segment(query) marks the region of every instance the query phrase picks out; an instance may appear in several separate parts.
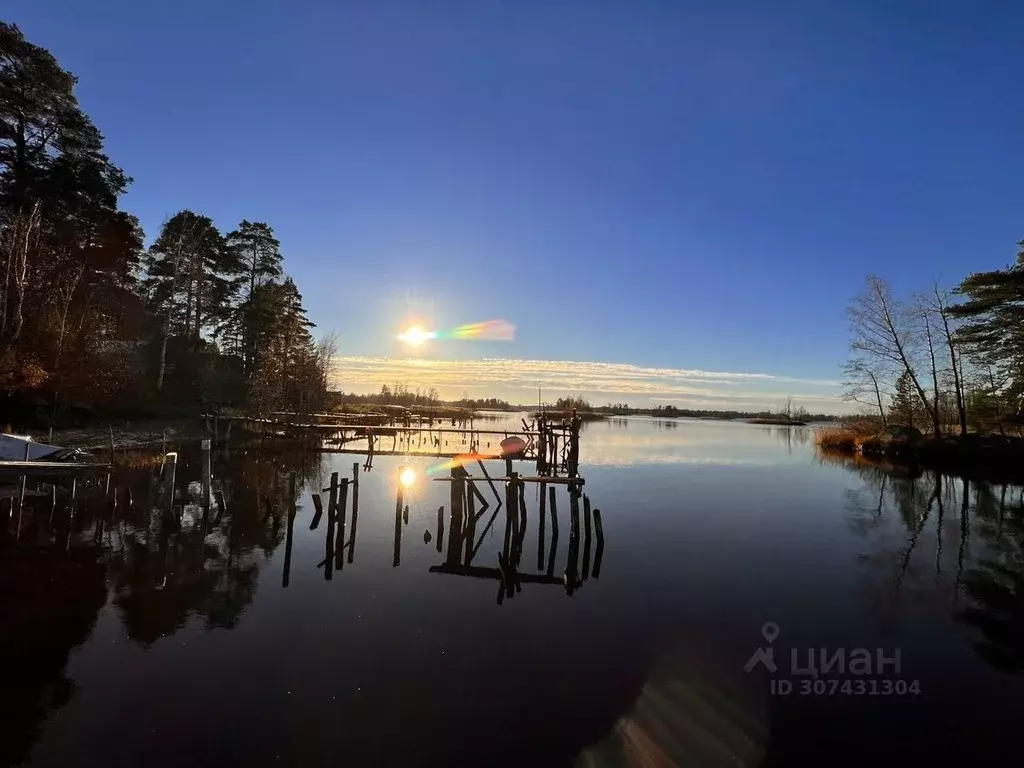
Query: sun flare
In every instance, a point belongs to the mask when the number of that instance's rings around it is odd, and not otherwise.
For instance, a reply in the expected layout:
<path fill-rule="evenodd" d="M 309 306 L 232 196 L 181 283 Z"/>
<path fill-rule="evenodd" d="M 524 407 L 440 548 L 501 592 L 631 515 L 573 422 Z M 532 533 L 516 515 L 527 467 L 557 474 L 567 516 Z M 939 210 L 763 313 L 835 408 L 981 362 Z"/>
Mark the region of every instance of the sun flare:
<path fill-rule="evenodd" d="M 401 341 L 410 346 L 417 347 L 422 345 L 428 340 L 436 337 L 435 333 L 424 330 L 421 326 L 414 325 L 408 327 L 403 333 L 399 334 L 397 338 Z"/>
<path fill-rule="evenodd" d="M 400 483 L 405 487 L 410 487 L 415 483 L 416 477 L 416 471 L 410 467 L 406 467 L 401 470 L 399 478 Z"/>

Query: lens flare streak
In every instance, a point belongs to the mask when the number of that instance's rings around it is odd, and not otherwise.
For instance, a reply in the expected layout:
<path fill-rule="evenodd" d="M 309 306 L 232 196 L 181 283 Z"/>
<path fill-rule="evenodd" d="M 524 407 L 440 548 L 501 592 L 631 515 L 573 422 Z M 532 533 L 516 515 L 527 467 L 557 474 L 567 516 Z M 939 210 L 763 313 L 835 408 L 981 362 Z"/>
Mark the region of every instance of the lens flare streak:
<path fill-rule="evenodd" d="M 504 320 L 490 320 L 482 322 L 468 324 L 444 331 L 428 331 L 417 325 L 411 325 L 395 338 L 410 346 L 420 346 L 427 341 L 435 339 L 450 340 L 471 340 L 514 341 L 516 327 Z"/>

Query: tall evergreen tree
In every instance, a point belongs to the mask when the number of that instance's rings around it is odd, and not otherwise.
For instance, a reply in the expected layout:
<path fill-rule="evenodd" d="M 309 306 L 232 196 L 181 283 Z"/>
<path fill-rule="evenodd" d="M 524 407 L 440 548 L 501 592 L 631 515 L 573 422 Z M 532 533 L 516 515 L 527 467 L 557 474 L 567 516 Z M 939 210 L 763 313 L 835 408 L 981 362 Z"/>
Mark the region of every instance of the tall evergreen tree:
<path fill-rule="evenodd" d="M 279 242 L 274 235 L 272 228 L 267 223 L 243 220 L 235 230 L 227 235 L 226 242 L 228 247 L 234 249 L 244 271 L 243 276 L 247 284 L 247 296 L 252 294 L 258 286 L 281 277 L 282 273 L 282 258 Z"/>
<path fill-rule="evenodd" d="M 175 334 L 182 337 L 191 350 L 196 351 L 202 344 L 204 330 L 216 331 L 231 314 L 241 266 L 236 252 L 225 245 L 224 239 L 209 217 L 183 209 L 164 224 L 148 255 L 146 289 L 152 311 L 157 317 L 160 330 L 160 351 L 156 389 L 162 389 L 165 374 L 167 350 L 170 338 Z"/>
<path fill-rule="evenodd" d="M 1020 241 L 1016 263 L 1000 270 L 972 274 L 958 286 L 957 293 L 967 298 L 963 303 L 950 307 L 950 313 L 966 321 L 958 333 L 958 337 L 971 351 L 971 355 L 984 366 L 989 366 L 999 371 L 999 377 L 1007 382 L 1002 394 L 1013 413 L 1020 414 L 1024 409 L 1024 241 Z"/>
<path fill-rule="evenodd" d="M 62 68 L 48 51 L 27 41 L 17 26 L 0 22 L 0 271 L 4 275 L 0 290 L 0 384 L 9 387 L 43 383 L 59 369 L 63 380 L 89 381 L 82 373 L 98 366 L 97 358 L 130 335 L 125 322 L 135 304 L 132 284 L 141 253 L 142 233 L 135 218 L 117 209 L 118 199 L 131 180 L 103 154 L 102 136 L 78 105 L 74 92 L 77 78 Z M 31 382 L 23 374 L 31 368 L 39 373 Z"/>
<path fill-rule="evenodd" d="M 920 403 L 918 393 L 910 375 L 905 371 L 897 378 L 890 408 L 890 421 L 912 427 L 914 426 L 914 417 Z"/>

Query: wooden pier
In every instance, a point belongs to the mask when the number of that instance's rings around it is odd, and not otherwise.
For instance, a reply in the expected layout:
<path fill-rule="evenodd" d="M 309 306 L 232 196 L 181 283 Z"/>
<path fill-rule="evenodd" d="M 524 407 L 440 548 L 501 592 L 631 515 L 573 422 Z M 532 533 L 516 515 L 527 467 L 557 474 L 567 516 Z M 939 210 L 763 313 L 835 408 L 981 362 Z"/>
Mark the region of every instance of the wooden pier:
<path fill-rule="evenodd" d="M 580 417 L 574 412 L 567 422 L 550 420 L 541 414 L 532 426 L 523 421 L 523 430 L 442 426 L 446 419 L 431 419 L 429 423 L 411 424 L 409 418 L 367 419 L 357 422 L 348 420 L 360 414 L 314 414 L 272 413 L 267 416 L 207 416 L 216 443 L 221 439 L 219 421 L 227 424 L 224 440 L 230 440 L 232 424 L 239 424 L 245 434 L 261 438 L 273 445 L 278 439 L 302 439 L 307 445 L 312 440 L 316 442 L 315 450 L 333 453 L 379 456 L 429 456 L 452 459 L 469 456 L 474 459 L 507 461 L 506 475 L 511 473 L 511 461 L 527 461 L 535 463 L 537 477 L 578 476 L 579 463 Z M 512 437 L 522 438 L 524 446 L 513 452 L 504 452 L 500 446 L 502 441 Z"/>

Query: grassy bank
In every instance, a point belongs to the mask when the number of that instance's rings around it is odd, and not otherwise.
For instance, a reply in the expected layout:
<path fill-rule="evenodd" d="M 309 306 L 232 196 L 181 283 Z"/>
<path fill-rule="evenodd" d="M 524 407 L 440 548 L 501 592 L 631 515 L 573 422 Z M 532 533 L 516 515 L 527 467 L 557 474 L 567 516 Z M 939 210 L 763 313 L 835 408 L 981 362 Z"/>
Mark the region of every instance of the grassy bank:
<path fill-rule="evenodd" d="M 815 443 L 817 447 L 823 450 L 853 453 L 859 452 L 862 444 L 867 440 L 877 435 L 880 429 L 880 425 L 877 421 L 869 419 L 862 420 L 849 420 L 838 423 L 817 428 L 815 432 Z"/>
<path fill-rule="evenodd" d="M 853 456 L 867 461 L 931 469 L 954 475 L 995 482 L 1024 482 L 1024 438 L 971 434 L 964 437 L 921 438 L 917 440 L 894 440 L 878 439 L 879 430 L 877 422 L 866 420 L 862 422 L 850 422 L 816 429 L 815 444 L 822 454 Z"/>
<path fill-rule="evenodd" d="M 539 411 L 534 411 L 530 413 L 531 417 L 535 419 L 542 415 L 549 421 L 564 421 L 568 422 L 572 416 L 572 411 L 547 410 L 542 413 Z M 590 411 L 578 411 L 576 415 L 583 421 L 598 421 L 608 419 L 608 414 L 601 413 Z"/>

